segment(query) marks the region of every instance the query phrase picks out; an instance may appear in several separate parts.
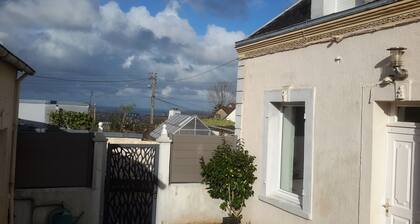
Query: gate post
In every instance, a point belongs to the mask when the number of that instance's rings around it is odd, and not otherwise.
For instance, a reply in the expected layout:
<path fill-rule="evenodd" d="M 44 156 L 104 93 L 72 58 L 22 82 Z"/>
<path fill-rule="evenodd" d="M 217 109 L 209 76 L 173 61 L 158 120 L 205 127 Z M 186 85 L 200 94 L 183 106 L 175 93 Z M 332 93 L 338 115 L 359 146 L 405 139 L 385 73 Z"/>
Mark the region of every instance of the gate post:
<path fill-rule="evenodd" d="M 92 212 L 93 216 L 91 222 L 93 224 L 102 224 L 103 210 L 104 185 L 106 168 L 107 144 L 107 138 L 102 134 L 104 133 L 97 132 L 93 140 L 94 142 L 94 159 L 93 164 L 92 187 Z"/>
<path fill-rule="evenodd" d="M 169 187 L 170 159 L 170 149 L 172 141 L 169 137 L 166 128 L 165 123 L 162 128 L 161 136 L 156 140 L 160 144 L 159 148 L 158 169 L 158 181 L 159 183 L 158 188 L 156 208 L 156 218 L 155 224 L 164 224 L 165 200 L 165 188 Z"/>

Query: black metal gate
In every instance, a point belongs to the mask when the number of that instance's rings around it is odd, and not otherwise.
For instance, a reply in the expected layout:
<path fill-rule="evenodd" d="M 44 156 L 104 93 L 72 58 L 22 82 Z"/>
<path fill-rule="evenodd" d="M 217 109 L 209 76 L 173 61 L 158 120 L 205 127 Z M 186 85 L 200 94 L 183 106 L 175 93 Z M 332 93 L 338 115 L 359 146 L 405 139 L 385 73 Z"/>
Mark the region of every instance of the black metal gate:
<path fill-rule="evenodd" d="M 108 144 L 107 167 L 105 181 L 105 194 L 103 224 L 154 224 L 158 180 L 157 176 L 158 158 L 158 151 L 159 145 L 132 145 Z"/>

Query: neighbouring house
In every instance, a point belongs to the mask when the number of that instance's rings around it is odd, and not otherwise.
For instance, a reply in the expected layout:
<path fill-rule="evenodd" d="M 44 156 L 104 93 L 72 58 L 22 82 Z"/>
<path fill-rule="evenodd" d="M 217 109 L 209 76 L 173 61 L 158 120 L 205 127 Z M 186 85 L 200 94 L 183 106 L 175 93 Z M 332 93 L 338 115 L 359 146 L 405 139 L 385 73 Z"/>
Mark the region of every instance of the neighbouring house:
<path fill-rule="evenodd" d="M 14 196 L 14 178 L 16 147 L 18 111 L 19 103 L 18 104 L 20 83 L 26 76 L 35 74 L 35 70 L 28 65 L 22 60 L 9 51 L 7 48 L 0 44 L 0 126 L 0 223 L 7 223 L 13 221 L 13 210 L 14 204 L 13 200 Z"/>
<path fill-rule="evenodd" d="M 214 113 L 213 117 L 219 119 L 226 119 L 235 109 L 235 104 L 232 103 L 228 104 L 229 105 L 219 107 Z"/>
<path fill-rule="evenodd" d="M 370 1 L 348 0 L 300 0 L 247 38 L 235 44 L 239 58 L 237 87 L 236 120 L 236 132 L 244 141 L 247 149 L 256 156 L 258 178 L 254 186 L 255 194 L 247 203 L 244 213 L 244 220 L 252 223 L 325 224 L 363 224 L 420 223 L 420 49 L 420 0 L 384 0 Z"/>
<path fill-rule="evenodd" d="M 161 124 L 154 130 L 150 134 L 150 136 L 156 139 L 160 136 L 162 131 L 163 125 L 166 125 L 167 130 L 169 135 L 188 135 L 192 136 L 199 135 L 212 135 L 212 131 L 203 123 L 197 115 L 189 115 L 181 114 L 179 110 L 174 111 L 173 109 L 169 111 L 168 119 Z"/>
<path fill-rule="evenodd" d="M 233 109 L 225 118 L 225 119 L 230 121 L 235 122 L 236 116 L 236 109 Z"/>
<path fill-rule="evenodd" d="M 205 125 L 211 129 L 214 135 L 221 136 L 234 135 L 235 133 L 235 122 L 228 119 L 207 118 L 206 118 L 203 118 L 202 120 Z"/>
<path fill-rule="evenodd" d="M 45 123 L 50 123 L 49 118 L 49 114 L 63 108 L 64 111 L 69 111 L 85 113 L 89 113 L 89 105 L 84 103 L 72 102 L 59 101 L 51 100 L 36 100 L 20 99 L 19 104 L 19 119 L 30 121 L 40 122 Z"/>

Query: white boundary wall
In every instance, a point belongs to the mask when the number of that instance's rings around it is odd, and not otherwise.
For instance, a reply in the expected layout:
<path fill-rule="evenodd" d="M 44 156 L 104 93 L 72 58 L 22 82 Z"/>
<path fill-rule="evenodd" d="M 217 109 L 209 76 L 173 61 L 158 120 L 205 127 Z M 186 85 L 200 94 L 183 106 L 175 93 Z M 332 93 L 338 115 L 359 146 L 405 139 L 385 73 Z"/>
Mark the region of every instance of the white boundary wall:
<path fill-rule="evenodd" d="M 170 162 L 170 149 L 172 141 L 168 136 L 166 131 L 162 131 L 162 135 L 156 140 L 160 143 L 159 156 L 159 164 L 158 175 L 160 183 L 159 184 L 157 199 L 156 218 L 156 224 L 186 224 L 190 223 L 199 224 L 203 224 L 220 223 L 222 219 L 225 215 L 219 207 L 220 201 L 212 199 L 207 192 L 204 185 L 195 183 L 175 184 L 169 184 Z"/>

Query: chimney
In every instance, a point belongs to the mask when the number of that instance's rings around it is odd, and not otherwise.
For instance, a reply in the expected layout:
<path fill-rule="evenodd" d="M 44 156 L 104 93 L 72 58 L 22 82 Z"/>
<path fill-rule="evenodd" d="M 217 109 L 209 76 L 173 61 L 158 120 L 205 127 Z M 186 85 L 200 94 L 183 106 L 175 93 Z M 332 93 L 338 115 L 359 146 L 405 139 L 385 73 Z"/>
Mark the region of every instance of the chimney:
<path fill-rule="evenodd" d="M 371 0 L 311 0 L 311 19 L 313 19 L 324 16 L 334 13 L 346 10 L 373 1 Z"/>
<path fill-rule="evenodd" d="M 179 114 L 181 114 L 181 111 L 176 108 L 172 108 L 171 110 L 170 108 L 168 115 L 168 119 L 174 115 Z"/>

